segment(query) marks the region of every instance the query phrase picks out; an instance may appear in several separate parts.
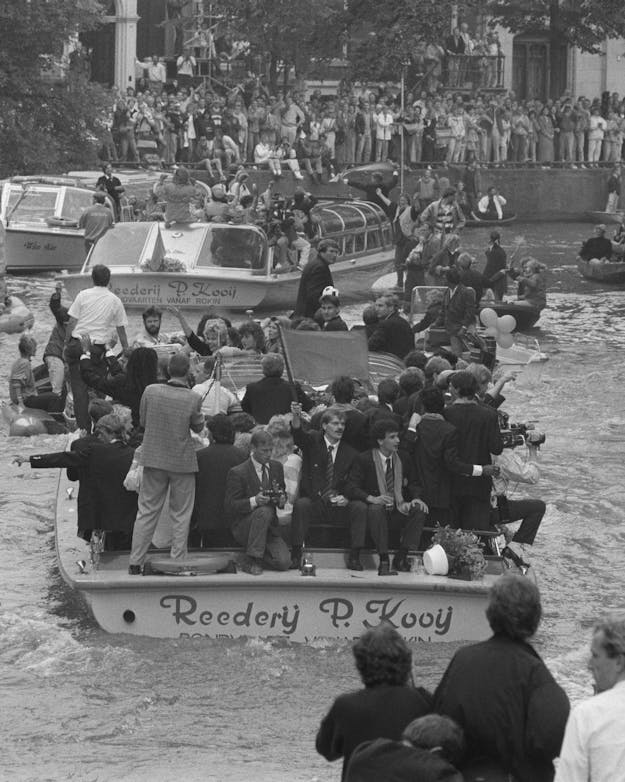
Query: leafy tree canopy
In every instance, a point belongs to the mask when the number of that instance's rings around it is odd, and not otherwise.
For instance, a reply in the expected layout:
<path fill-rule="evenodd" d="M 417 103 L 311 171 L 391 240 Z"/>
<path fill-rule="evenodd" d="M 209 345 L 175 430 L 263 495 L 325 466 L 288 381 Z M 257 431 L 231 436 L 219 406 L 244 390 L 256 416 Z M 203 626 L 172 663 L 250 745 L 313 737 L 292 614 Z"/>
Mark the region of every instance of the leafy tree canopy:
<path fill-rule="evenodd" d="M 587 52 L 598 53 L 602 42 L 607 38 L 617 38 L 625 35 L 625 6 L 622 0 L 497 0 L 488 4 L 487 9 L 494 21 L 515 33 L 530 32 L 545 32 L 567 44 L 578 47 Z"/>
<path fill-rule="evenodd" d="M 108 93 L 97 84 L 90 84 L 85 77 L 60 79 L 58 68 L 65 44 L 77 33 L 98 26 L 103 11 L 98 0 L 0 0 L 0 175 L 60 172 L 72 167 L 94 163 L 97 136 L 103 131 L 103 120 L 109 101 Z"/>

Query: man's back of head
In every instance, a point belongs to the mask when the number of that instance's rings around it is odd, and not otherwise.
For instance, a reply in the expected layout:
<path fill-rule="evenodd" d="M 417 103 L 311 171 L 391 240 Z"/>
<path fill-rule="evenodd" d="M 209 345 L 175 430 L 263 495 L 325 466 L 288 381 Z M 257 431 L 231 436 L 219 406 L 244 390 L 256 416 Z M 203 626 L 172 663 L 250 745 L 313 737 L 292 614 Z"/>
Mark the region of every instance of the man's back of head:
<path fill-rule="evenodd" d="M 188 356 L 183 353 L 179 352 L 173 355 L 172 355 L 169 361 L 168 368 L 170 378 L 186 378 L 189 372 L 190 365 Z"/>
<path fill-rule="evenodd" d="M 261 368 L 265 377 L 281 377 L 284 369 L 284 360 L 280 354 L 275 353 L 271 353 L 264 356 L 261 362 Z"/>
<path fill-rule="evenodd" d="M 103 287 L 107 287 L 110 281 L 111 275 L 110 269 L 106 266 L 102 264 L 98 264 L 93 267 L 91 275 L 94 286 Z"/>

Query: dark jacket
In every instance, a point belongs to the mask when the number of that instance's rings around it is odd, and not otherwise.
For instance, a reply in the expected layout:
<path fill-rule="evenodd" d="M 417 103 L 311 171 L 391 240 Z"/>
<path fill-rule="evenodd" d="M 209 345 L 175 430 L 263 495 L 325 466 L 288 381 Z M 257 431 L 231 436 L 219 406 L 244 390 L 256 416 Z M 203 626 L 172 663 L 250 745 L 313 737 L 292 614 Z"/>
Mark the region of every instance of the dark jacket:
<path fill-rule="evenodd" d="M 197 451 L 198 469 L 196 476 L 196 491 L 192 519 L 192 527 L 203 532 L 218 531 L 228 529 L 225 519 L 224 507 L 226 488 L 226 480 L 230 469 L 246 461 L 246 454 L 241 450 L 230 444 L 213 443 L 208 446 Z"/>
<path fill-rule="evenodd" d="M 374 458 L 374 448 L 356 456 L 349 477 L 346 496 L 350 499 L 366 502 L 367 496 L 379 496 L 380 492 Z M 419 488 L 416 483 L 414 470 L 410 460 L 406 454 L 400 451 L 398 453 L 402 466 L 402 493 L 405 500 L 410 500 L 419 497 Z"/>
<path fill-rule="evenodd" d="M 294 400 L 292 387 L 287 381 L 278 377 L 265 377 L 260 380 L 247 385 L 246 391 L 241 403 L 242 410 L 252 415 L 258 424 L 267 424 L 273 415 L 283 415 L 289 413 L 291 404 Z M 297 398 L 306 412 L 313 406 L 311 401 L 296 383 L 295 388 Z"/>
<path fill-rule="evenodd" d="M 550 782 L 554 775 L 552 761 L 559 754 L 569 710 L 568 698 L 530 644 L 495 635 L 487 641 L 462 648 L 453 657 L 434 695 L 434 710 L 455 720 L 464 729 L 468 750 L 466 766 L 481 757 L 491 758 L 519 782 Z"/>
<path fill-rule="evenodd" d="M 334 702 L 330 710 L 322 721 L 316 739 L 316 750 L 329 761 L 343 757 L 343 780 L 351 756 L 356 747 L 363 742 L 379 738 L 398 740 L 403 730 L 409 722 L 430 712 L 431 708 L 431 696 L 426 690 L 403 686 L 382 685 L 340 695 Z"/>
<path fill-rule="evenodd" d="M 325 287 L 334 285 L 330 268 L 328 264 L 317 255 L 309 260 L 302 272 L 300 280 L 294 314 L 297 317 L 313 318 L 319 306 L 319 299 Z"/>
<path fill-rule="evenodd" d="M 593 258 L 603 258 L 610 259 L 612 255 L 612 245 L 610 240 L 604 236 L 600 237 L 592 237 L 584 242 L 580 251 L 580 256 L 582 259 L 587 261 Z"/>
<path fill-rule="evenodd" d="M 328 321 L 324 321 L 321 327 L 321 331 L 349 331 L 347 324 L 340 316 L 337 316 Z"/>
<path fill-rule="evenodd" d="M 460 282 L 452 294 L 451 289 L 447 289 L 444 295 L 443 305 L 444 313 L 444 326 L 448 334 L 456 336 L 462 327 L 467 327 L 474 324 L 476 312 L 476 299 L 475 292 L 472 288 L 468 288 Z"/>
<path fill-rule="evenodd" d="M 94 506 L 93 518 L 94 528 L 115 532 L 125 532 L 131 536 L 138 508 L 138 492 L 125 490 L 123 483 L 133 461 L 134 449 L 120 441 L 111 443 L 98 443 L 93 446 L 89 458 L 89 472 L 92 482 L 92 494 Z"/>
<path fill-rule="evenodd" d="M 461 462 L 484 465 L 491 464 L 491 454 L 499 455 L 504 448 L 499 429 L 497 412 L 491 407 L 476 402 L 474 403 L 455 403 L 445 408 L 444 416 L 447 421 L 455 426 L 457 433 L 458 456 Z M 488 497 L 493 483 L 489 477 L 465 477 L 461 475 L 455 475 L 452 484 L 453 493 L 458 496 Z"/>
<path fill-rule="evenodd" d="M 439 754 L 407 745 L 402 742 L 382 738 L 360 744 L 352 754 L 345 777 L 345 782 L 464 782 L 460 772 Z"/>
<path fill-rule="evenodd" d="M 328 457 L 324 434 L 320 431 L 305 431 L 301 428 L 291 428 L 295 444 L 301 449 L 303 460 L 301 472 L 300 495 L 311 499 L 320 499 L 326 490 L 326 470 Z M 357 455 L 357 451 L 341 439 L 338 445 L 334 461 L 332 488 L 339 493 L 345 492 L 349 472 Z"/>
<path fill-rule="evenodd" d="M 414 338 L 411 327 L 408 321 L 395 312 L 377 323 L 376 327 L 368 341 L 369 350 L 375 352 L 384 352 L 393 354 L 402 360 L 414 347 Z"/>
<path fill-rule="evenodd" d="M 448 509 L 451 505 L 452 474 L 471 476 L 473 465 L 461 461 L 458 456 L 457 435 L 455 427 L 441 417 L 432 417 L 426 416 L 421 419 L 414 433 L 408 431 L 406 437 L 410 447 L 415 473 L 415 479 L 419 487 L 419 495 L 430 509 L 435 508 Z"/>
<path fill-rule="evenodd" d="M 257 495 L 262 487 L 250 458 L 229 470 L 226 480 L 224 503 L 226 517 L 230 522 L 251 513 L 250 498 Z M 281 463 L 271 459 L 268 463 L 269 469 L 269 479 L 272 485 L 276 484 L 283 492 L 285 488 L 283 467 Z"/>
<path fill-rule="evenodd" d="M 369 446 L 367 418 L 362 412 L 354 407 L 345 405 L 341 405 L 341 409 L 345 416 L 345 427 L 342 440 L 353 448 L 358 452 L 366 450 Z M 320 421 L 324 410 L 316 413 L 312 416 L 310 424 L 312 429 L 319 431 L 321 426 Z"/>

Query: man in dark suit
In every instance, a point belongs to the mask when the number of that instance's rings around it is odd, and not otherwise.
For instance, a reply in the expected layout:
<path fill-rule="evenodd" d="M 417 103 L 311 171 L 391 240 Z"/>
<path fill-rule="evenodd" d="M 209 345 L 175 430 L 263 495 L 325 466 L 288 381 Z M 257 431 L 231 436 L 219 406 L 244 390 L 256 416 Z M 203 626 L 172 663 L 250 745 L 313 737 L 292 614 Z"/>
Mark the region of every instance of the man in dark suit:
<path fill-rule="evenodd" d="M 371 433 L 377 421 L 383 418 L 390 419 L 394 422 L 399 430 L 401 430 L 402 424 L 402 416 L 394 411 L 394 407 L 400 395 L 400 387 L 397 381 L 391 378 L 383 378 L 377 386 L 378 405 L 370 408 L 365 412 L 366 424 L 367 448 L 374 444 L 371 438 Z"/>
<path fill-rule="evenodd" d="M 273 415 L 284 415 L 289 412 L 294 390 L 304 410 L 308 411 L 313 407 L 312 402 L 296 383 L 295 388 L 282 378 L 284 367 L 284 360 L 280 353 L 269 353 L 262 358 L 261 365 L 264 376 L 261 380 L 248 384 L 241 405 L 243 411 L 253 416 L 258 424 L 267 424 Z"/>
<path fill-rule="evenodd" d="M 234 429 L 230 418 L 223 414 L 218 414 L 210 419 L 207 425 L 210 437 L 210 445 L 197 451 L 198 467 L 195 500 L 192 516 L 190 540 L 191 545 L 206 547 L 232 544 L 232 537 L 230 528 L 225 519 L 224 507 L 226 479 L 230 469 L 244 462 L 247 458 L 245 452 L 234 446 Z"/>
<path fill-rule="evenodd" d="M 455 525 L 452 509 L 452 480 L 454 475 L 469 477 L 483 475 L 489 477 L 497 473 L 497 468 L 490 464 L 476 465 L 463 462 L 458 457 L 458 438 L 456 428 L 444 419 L 445 402 L 443 392 L 440 388 L 434 386 L 422 390 L 420 396 L 421 402 L 424 412 L 421 416 L 414 414 L 409 422 L 406 438 L 415 470 L 415 477 L 422 498 L 428 506 L 428 524 Z"/>
<path fill-rule="evenodd" d="M 451 385 L 452 392 L 456 397 L 455 401 L 445 408 L 444 418 L 456 427 L 458 439 L 458 457 L 462 462 L 474 465 L 491 465 L 491 454 L 500 455 L 503 449 L 503 443 L 499 429 L 497 412 L 491 407 L 480 403 L 476 396 L 478 385 L 475 376 L 465 370 L 452 374 Z M 468 477 L 455 474 L 451 486 L 457 525 L 464 529 L 487 530 L 490 526 L 490 497 L 493 486 L 489 472 L 481 475 L 474 473 L 475 477 Z"/>
<path fill-rule="evenodd" d="M 455 356 L 460 356 L 466 348 L 462 338 L 467 332 L 475 330 L 476 305 L 475 290 L 467 287 L 460 282 L 460 272 L 452 267 L 447 270 L 446 277 L 448 288 L 444 295 L 443 303 L 444 327 L 450 338 L 451 349 Z"/>
<path fill-rule="evenodd" d="M 392 353 L 402 360 L 408 353 L 414 349 L 414 336 L 408 321 L 401 316 L 399 312 L 400 301 L 397 295 L 385 293 L 377 297 L 375 304 L 378 321 L 375 329 L 369 338 L 368 345 L 370 351 Z"/>
<path fill-rule="evenodd" d="M 391 419 L 383 418 L 375 423 L 371 435 L 377 446 L 356 457 L 350 475 L 347 490 L 347 496 L 355 502 L 359 513 L 365 518 L 380 557 L 378 575 L 390 575 L 397 571 L 410 572 L 408 557 L 409 550 L 418 548 L 428 506 L 417 496 L 419 490 L 414 481 L 414 471 L 407 455 L 399 451 L 399 428 Z M 400 545 L 394 558 L 392 571 L 389 562 L 389 527 L 402 529 Z"/>
<path fill-rule="evenodd" d="M 354 511 L 354 506 L 345 495 L 348 474 L 358 452 L 342 440 L 345 427 L 345 413 L 339 408 L 330 407 L 321 415 L 321 431 L 303 431 L 301 424 L 301 405 L 294 402 L 291 406 L 294 443 L 301 449 L 303 460 L 301 475 L 300 496 L 294 503 L 291 528 L 292 540 L 291 568 L 300 568 L 304 543 L 311 524 L 327 523 L 342 526 L 348 525 L 350 530 L 350 552 L 347 567 L 352 570 L 362 570 L 360 551 L 365 545 L 366 519 Z"/>
<path fill-rule="evenodd" d="M 294 313 L 294 317 L 313 318 L 319 306 L 319 300 L 325 288 L 334 285 L 330 267 L 338 259 L 339 245 L 333 239 L 323 239 L 318 243 L 316 255 L 313 255 L 304 268 L 301 276 Z"/>
<path fill-rule="evenodd" d="M 245 556 L 242 565 L 244 571 L 253 575 L 262 575 L 263 567 L 283 571 L 289 568 L 291 558 L 288 547 L 280 534 L 275 507 L 283 507 L 286 500 L 284 476 L 282 464 L 271 459 L 273 439 L 268 432 L 260 430 L 252 434 L 250 459 L 230 469 L 227 476 L 224 503 L 226 516 L 229 520 L 232 533 L 236 541 L 245 547 Z"/>

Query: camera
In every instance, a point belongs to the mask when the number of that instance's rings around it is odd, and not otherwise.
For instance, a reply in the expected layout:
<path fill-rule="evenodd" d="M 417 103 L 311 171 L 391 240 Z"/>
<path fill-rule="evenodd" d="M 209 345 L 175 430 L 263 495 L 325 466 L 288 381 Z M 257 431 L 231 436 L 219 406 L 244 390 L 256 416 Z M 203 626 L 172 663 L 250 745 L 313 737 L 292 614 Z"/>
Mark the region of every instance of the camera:
<path fill-rule="evenodd" d="M 273 482 L 270 488 L 263 490 L 263 494 L 268 498 L 270 503 L 279 508 L 283 508 L 286 503 L 286 493 L 275 480 Z"/>
<path fill-rule="evenodd" d="M 498 411 L 499 426 L 504 448 L 513 448 L 524 445 L 528 442 L 528 432 L 532 432 L 531 445 L 538 447 L 546 442 L 546 437 L 544 433 L 535 431 L 533 424 L 525 422 L 515 423 L 510 423 L 508 414 L 502 411 Z"/>

